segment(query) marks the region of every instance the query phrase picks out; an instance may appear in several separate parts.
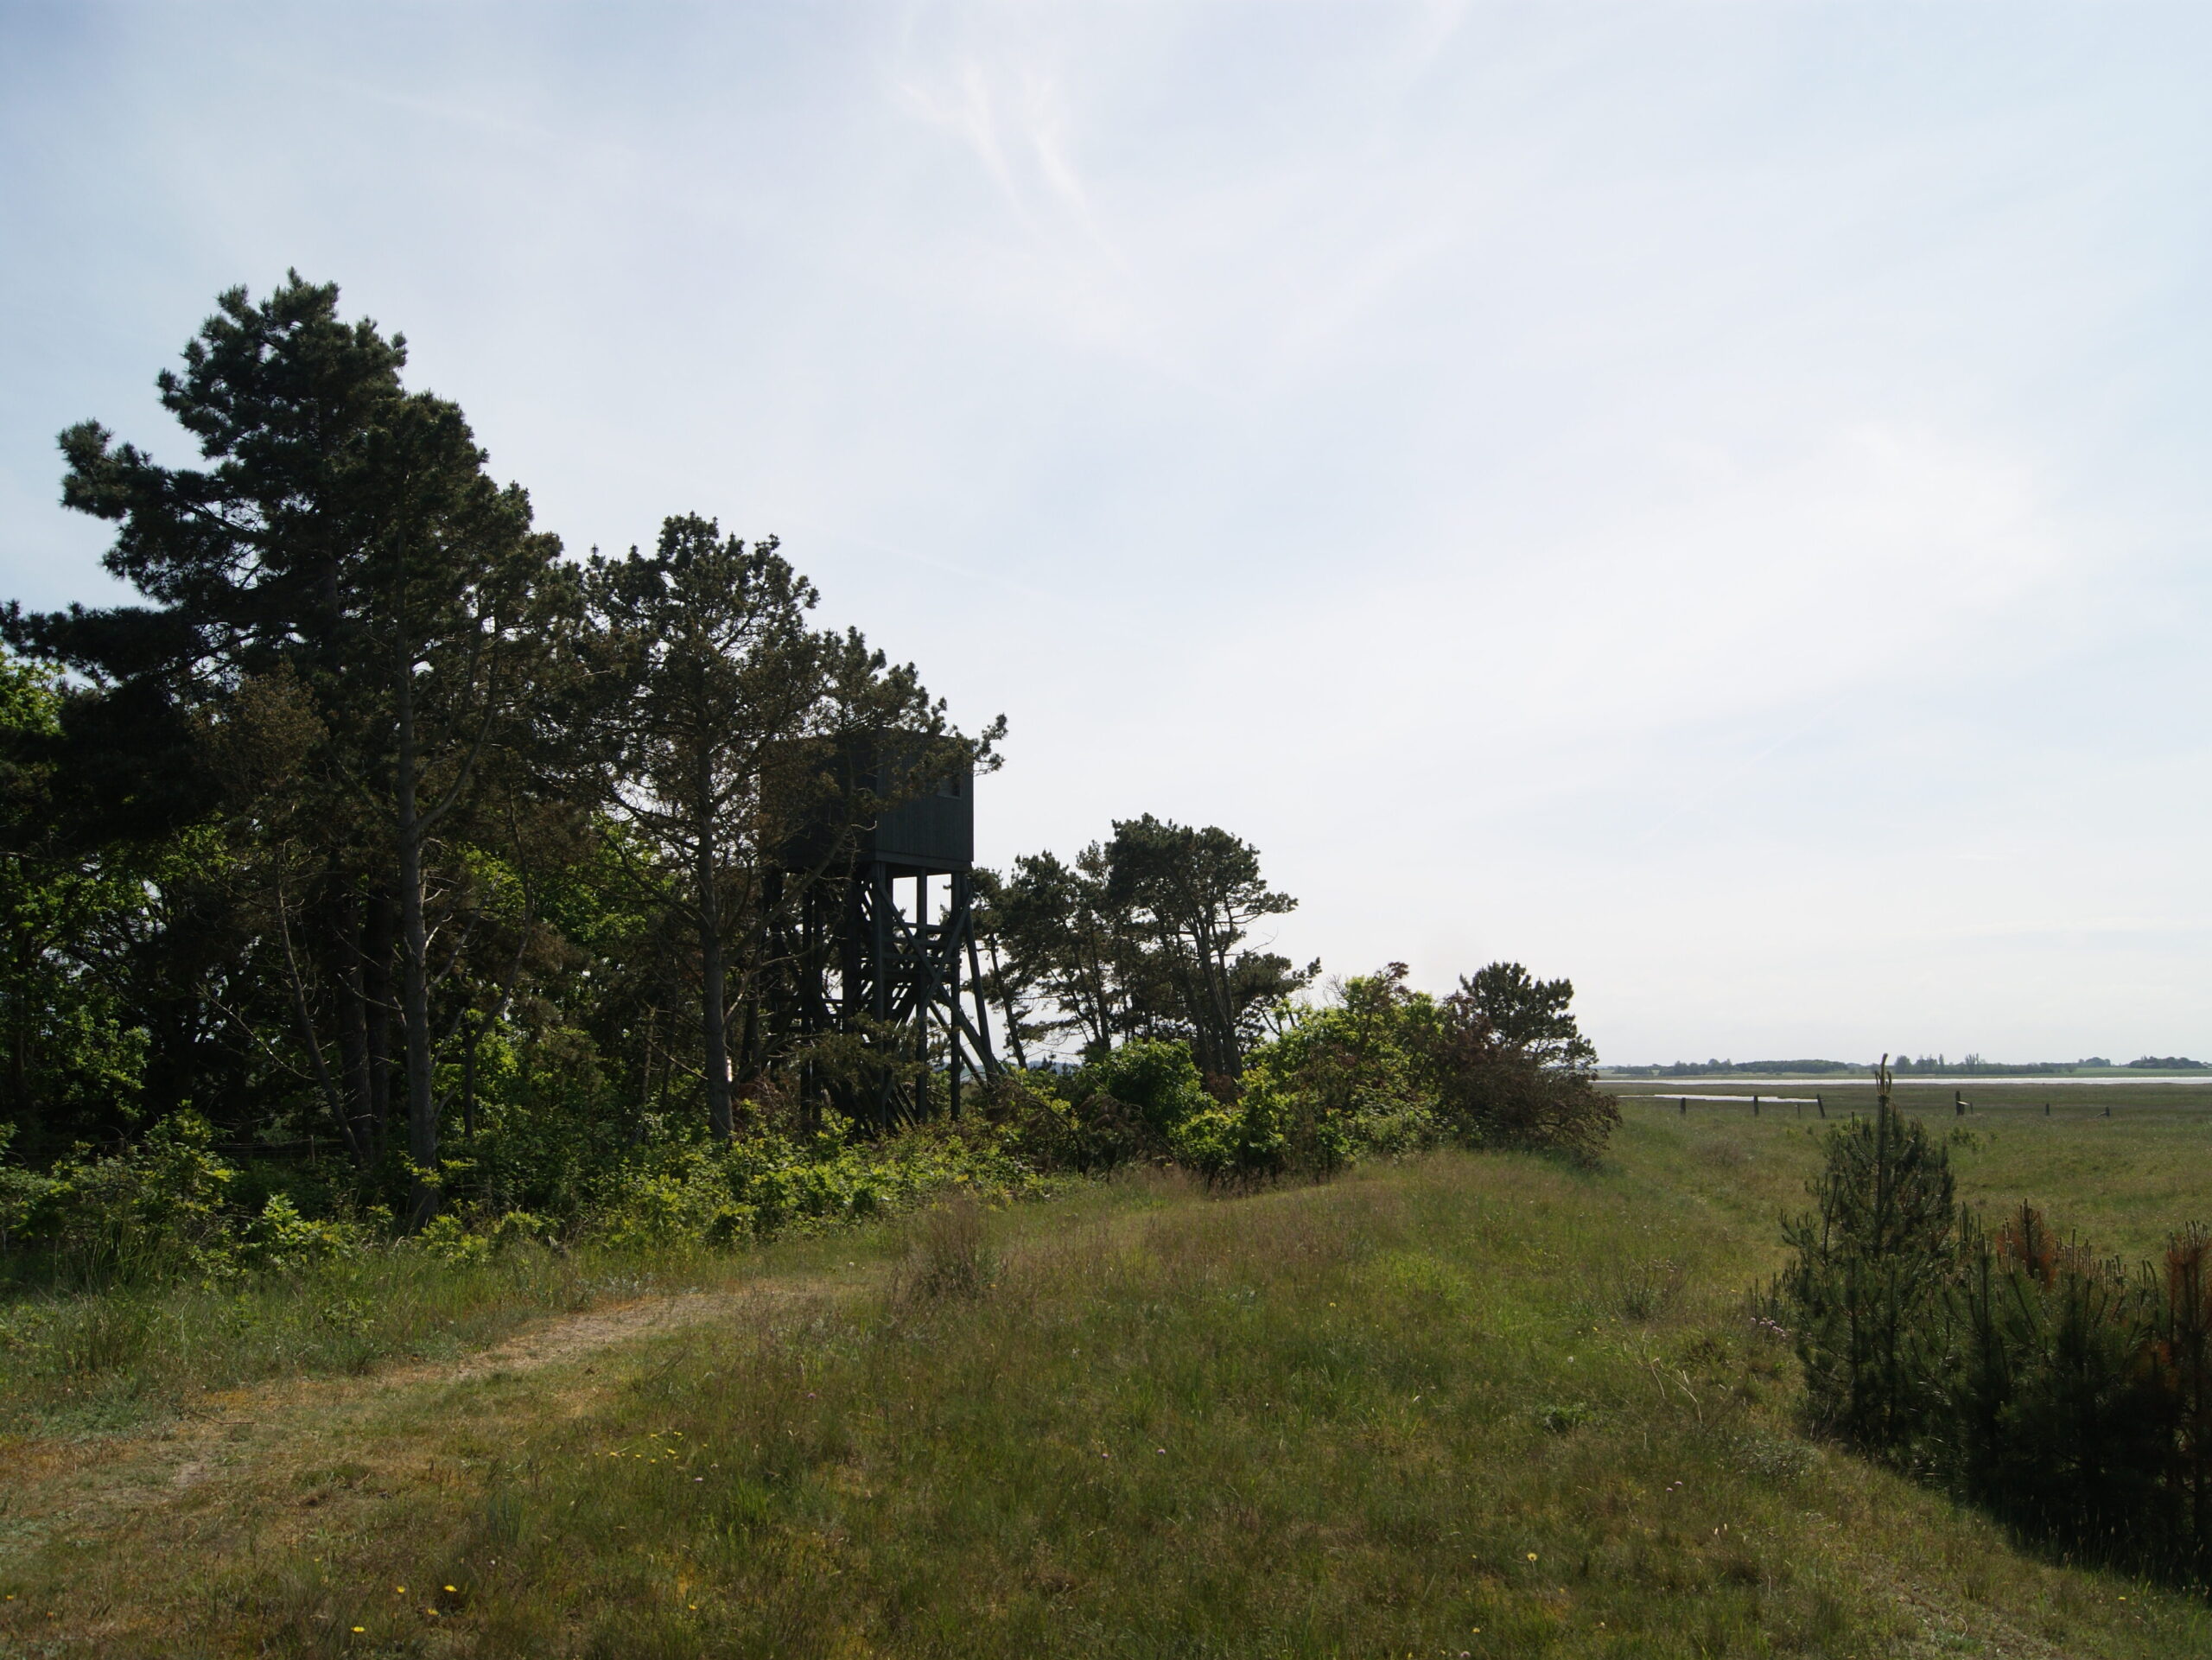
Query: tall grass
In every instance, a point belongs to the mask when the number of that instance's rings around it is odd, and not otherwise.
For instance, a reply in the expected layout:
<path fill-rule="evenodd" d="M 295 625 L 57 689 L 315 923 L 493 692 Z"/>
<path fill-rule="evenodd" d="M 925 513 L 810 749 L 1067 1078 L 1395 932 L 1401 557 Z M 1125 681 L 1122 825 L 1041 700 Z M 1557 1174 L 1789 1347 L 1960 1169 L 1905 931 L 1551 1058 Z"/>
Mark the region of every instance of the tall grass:
<path fill-rule="evenodd" d="M 0 1413 L 19 1426 L 33 1417 L 93 1427 L 117 1427 L 185 1405 L 207 1391 L 287 1375 L 361 1373 L 391 1358 L 447 1357 L 491 1343 L 534 1317 L 579 1308 L 600 1295 L 643 1282 L 634 1257 L 576 1258 L 524 1245 L 486 1262 L 449 1263 L 419 1252 L 376 1250 L 292 1272 L 196 1284 L 115 1288 L 91 1294 L 53 1293 L 21 1297 L 0 1308 Z M 661 1277 L 679 1277 L 683 1264 L 663 1262 L 654 1271 Z"/>
<path fill-rule="evenodd" d="M 957 1193 L 920 1212 L 906 1225 L 908 1243 L 895 1284 L 894 1302 L 910 1307 L 950 1300 L 971 1300 L 983 1295 L 992 1285 L 996 1267 L 986 1237 L 982 1203 L 971 1193 Z"/>
<path fill-rule="evenodd" d="M 254 1479 L 180 1517 L 189 1549 L 155 1561 L 120 1536 L 105 1555 L 60 1545 L 17 1563 L 0 1643 L 36 1636 L 47 1612 L 111 1654 L 680 1656 L 1871 1655 L 1968 1650 L 1993 1631 L 2003 1651 L 2139 1656 L 2206 1652 L 2212 1628 L 2195 1605 L 2036 1562 L 1944 1501 L 1792 1434 L 1798 1395 L 1788 1346 L 1742 1309 L 1767 1149 L 1725 1165 L 1674 1128 L 1634 1127 L 1628 1167 L 1587 1173 L 1530 1158 L 1446 1155 L 1318 1187 L 1226 1200 L 1135 1184 L 1014 1212 L 948 1209 L 912 1221 L 874 1285 L 817 1243 L 787 1295 L 703 1329 L 580 1366 L 380 1394 L 352 1430 L 318 1418 L 314 1439 L 274 1432 Z"/>

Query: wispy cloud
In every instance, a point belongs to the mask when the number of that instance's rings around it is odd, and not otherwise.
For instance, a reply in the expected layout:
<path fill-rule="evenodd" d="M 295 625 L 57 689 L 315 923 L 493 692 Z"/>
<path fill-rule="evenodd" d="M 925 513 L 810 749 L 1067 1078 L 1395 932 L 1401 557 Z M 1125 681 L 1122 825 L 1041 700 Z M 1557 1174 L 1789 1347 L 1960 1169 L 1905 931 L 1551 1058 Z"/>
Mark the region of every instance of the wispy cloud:
<path fill-rule="evenodd" d="M 709 511 L 743 535 L 780 531 L 826 599 L 973 715 L 1008 711 L 1014 738 L 983 828 L 994 855 L 1096 835 L 1109 815 L 1150 809 L 1235 827 L 1301 899 L 1281 944 L 1350 970 L 1403 957 L 1433 980 L 1500 953 L 1573 976 L 1607 1052 L 1625 1056 L 1895 1047 L 2050 1053 L 2212 1050 L 2207 747 L 2212 353 L 2196 204 L 2212 197 L 2212 14 L 2188 6 L 2048 9 L 1404 5 L 696 9 L 367 4 L 263 13 L 124 4 L 54 27 L 0 16 L 0 214 L 35 258 L 0 269 L 0 557 L 32 603 L 94 594 L 103 529 L 55 509 L 52 433 L 87 413 L 175 450 L 148 386 L 221 287 L 302 266 L 411 339 L 418 377 L 461 401 L 497 459 L 573 544 L 627 545 L 671 511 Z"/>

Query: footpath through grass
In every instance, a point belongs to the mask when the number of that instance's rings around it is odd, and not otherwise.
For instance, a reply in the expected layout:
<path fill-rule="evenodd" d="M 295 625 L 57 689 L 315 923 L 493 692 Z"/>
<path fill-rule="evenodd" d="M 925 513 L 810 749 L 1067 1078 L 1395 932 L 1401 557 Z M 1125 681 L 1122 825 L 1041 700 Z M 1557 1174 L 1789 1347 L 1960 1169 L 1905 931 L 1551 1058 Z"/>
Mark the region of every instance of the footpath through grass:
<path fill-rule="evenodd" d="M 957 1214 L 764 1252 L 741 1284 L 658 1332 L 549 1346 L 524 1362 L 259 1386 L 157 1436 L 19 1437 L 3 1447 L 0 1653 L 589 1656 L 1036 1655 L 2184 1655 L 2212 1653 L 2212 1621 L 2191 1598 L 2039 1560 L 1943 1500 L 1796 1435 L 1787 1348 L 1748 1320 L 1740 1292 L 1774 1262 L 1776 1210 L 1796 1202 L 1813 1149 L 1799 1123 L 1638 1108 L 1596 1173 L 1522 1157 L 1440 1157 L 1332 1184 L 1229 1200 L 1142 1180 L 985 1218 L 979 1236 Z M 1970 1190 L 2007 1142 L 1961 1158 Z"/>

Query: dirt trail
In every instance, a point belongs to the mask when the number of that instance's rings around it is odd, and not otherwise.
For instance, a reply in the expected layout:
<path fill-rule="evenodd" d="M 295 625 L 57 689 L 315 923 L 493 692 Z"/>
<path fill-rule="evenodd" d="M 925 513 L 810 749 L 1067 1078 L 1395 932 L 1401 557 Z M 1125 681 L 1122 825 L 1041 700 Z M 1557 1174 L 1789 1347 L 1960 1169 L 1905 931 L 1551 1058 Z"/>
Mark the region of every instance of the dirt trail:
<path fill-rule="evenodd" d="M 422 1478 L 443 1453 L 439 1444 L 453 1429 L 445 1415 L 410 1409 L 423 1396 L 485 1380 L 518 1378 L 576 1362 L 582 1374 L 550 1402 L 543 1390 L 525 1390 L 477 1421 L 486 1428 L 505 1417 L 583 1411 L 614 1384 L 620 1370 L 587 1364 L 626 1345 L 710 1326 L 754 1326 L 793 1308 L 851 1297 L 869 1276 L 827 1275 L 758 1280 L 732 1289 L 648 1296 L 549 1320 L 486 1349 L 447 1361 L 402 1363 L 363 1377 L 289 1378 L 213 1393 L 192 1414 L 130 1434 L 66 1441 L 25 1437 L 9 1447 L 9 1467 L 0 1485 L 0 1568 L 58 1540 L 109 1542 L 120 1534 L 178 1542 L 237 1514 L 245 1489 L 299 1513 L 300 1524 L 322 1520 L 316 1509 L 356 1491 L 368 1497 Z M 321 1464 L 347 1472 L 334 1491 L 299 1497 L 300 1472 Z"/>
<path fill-rule="evenodd" d="M 200 1456 L 188 1457 L 177 1470 L 172 1485 L 186 1488 L 207 1472 L 211 1441 L 236 1441 L 240 1429 L 282 1429 L 289 1419 L 342 1412 L 350 1401 L 389 1404 L 398 1392 L 495 1376 L 525 1374 L 628 1342 L 674 1332 L 751 1309 L 761 1309 L 801 1294 L 794 1286 L 766 1282 L 738 1291 L 685 1292 L 633 1299 L 548 1320 L 486 1348 L 439 1363 L 414 1362 L 389 1366 L 363 1377 L 298 1379 L 254 1386 L 209 1397 L 217 1412 L 174 1424 L 149 1439 L 159 1441 L 197 1441 Z"/>
<path fill-rule="evenodd" d="M 518 1333 L 490 1348 L 439 1366 L 415 1368 L 396 1376 L 393 1381 L 458 1380 L 499 1372 L 526 1372 L 633 1339 L 667 1333 L 747 1309 L 787 1301 L 819 1285 L 764 1280 L 734 1291 L 690 1292 L 642 1298 L 561 1317 Z"/>

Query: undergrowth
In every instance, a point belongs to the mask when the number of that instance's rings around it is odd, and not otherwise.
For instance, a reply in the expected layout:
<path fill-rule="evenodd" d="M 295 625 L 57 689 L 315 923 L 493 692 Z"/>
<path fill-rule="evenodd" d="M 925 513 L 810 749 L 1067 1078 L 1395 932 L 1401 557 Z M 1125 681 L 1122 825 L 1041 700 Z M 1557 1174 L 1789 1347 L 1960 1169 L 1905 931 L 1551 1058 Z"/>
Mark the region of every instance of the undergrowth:
<path fill-rule="evenodd" d="M 1773 1261 L 1772 1209 L 1804 1170 L 1804 1137 L 1727 1135 L 1649 1121 L 1629 1125 L 1618 1161 L 1597 1171 L 1522 1155 L 1440 1155 L 1325 1184 L 1223 1199 L 1160 1174 L 1085 1188 L 1055 1206 L 954 1206 L 897 1228 L 772 1248 L 760 1282 L 787 1291 L 714 1325 L 529 1374 L 400 1386 L 272 1425 L 238 1472 L 78 1544 L 59 1523 L 42 1544 L 0 1554 L 0 1641 L 59 1632 L 107 1655 L 767 1656 L 1891 1655 L 1967 1652 L 2145 1657 L 2208 1652 L 2212 1626 L 2195 1601 L 2038 1559 L 1950 1501 L 1796 1434 L 1801 1393 L 1786 1338 L 1751 1317 L 1741 1290 Z"/>

